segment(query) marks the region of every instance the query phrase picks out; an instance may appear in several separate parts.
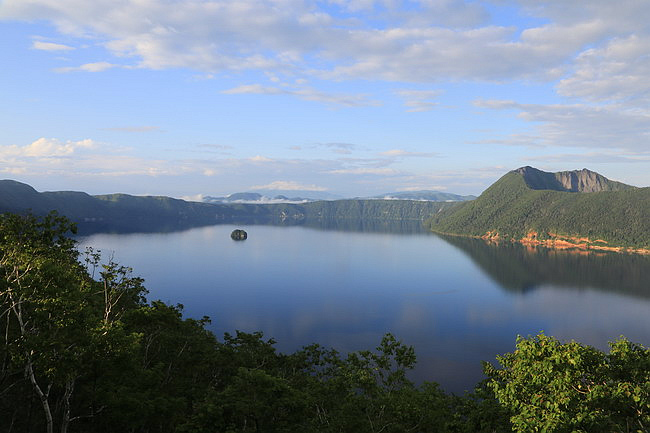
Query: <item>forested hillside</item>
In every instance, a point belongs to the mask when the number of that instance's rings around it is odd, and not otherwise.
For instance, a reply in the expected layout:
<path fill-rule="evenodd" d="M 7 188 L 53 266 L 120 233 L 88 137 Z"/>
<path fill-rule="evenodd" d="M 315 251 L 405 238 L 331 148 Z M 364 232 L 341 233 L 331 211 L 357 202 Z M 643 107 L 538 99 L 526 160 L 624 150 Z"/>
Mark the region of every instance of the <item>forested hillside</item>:
<path fill-rule="evenodd" d="M 258 333 L 225 335 L 221 340 L 206 329 L 209 319 L 183 319 L 181 307 L 147 300 L 143 280 L 133 276 L 129 267 L 103 260 L 92 250 L 80 255 L 69 236 L 70 222 L 53 214 L 43 218 L 5 214 L 0 217 L 0 400 L 0 432 L 166 433 L 261 432 L 400 432 L 410 431 L 438 433 L 567 432 L 647 432 L 650 425 L 650 350 L 621 338 L 606 353 L 575 342 L 564 343 L 544 335 L 518 339 L 516 351 L 498 357 L 500 367 L 485 364 L 486 381 L 478 385 L 474 393 L 460 397 L 446 394 L 436 383 L 413 384 L 406 375 L 416 362 L 415 350 L 387 333 L 375 349 L 345 354 L 313 344 L 288 355 L 276 352 L 273 340 Z"/>
<path fill-rule="evenodd" d="M 508 173 L 490 187 L 474 201 L 459 203 L 436 214 L 427 223 L 434 232 L 484 237 L 503 240 L 524 240 L 532 243 L 555 239 L 559 241 L 594 247 L 624 247 L 638 249 L 650 249 L 650 188 L 624 188 L 617 190 L 604 190 L 597 192 L 574 192 L 549 189 L 531 189 L 521 172 L 516 170 Z"/>
<path fill-rule="evenodd" d="M 82 231 L 166 231 L 219 223 L 247 223 L 301 225 L 331 224 L 335 221 L 345 226 L 347 221 L 367 222 L 378 221 L 414 221 L 421 222 L 438 211 L 453 204 L 442 202 L 398 200 L 351 200 L 319 201 L 300 204 L 231 204 L 190 202 L 162 196 L 135 196 L 119 194 L 92 196 L 82 192 L 38 192 L 28 185 L 4 179 L 0 184 L 0 212 L 11 212 L 24 213 L 29 211 L 43 216 L 53 210 L 77 223 Z"/>

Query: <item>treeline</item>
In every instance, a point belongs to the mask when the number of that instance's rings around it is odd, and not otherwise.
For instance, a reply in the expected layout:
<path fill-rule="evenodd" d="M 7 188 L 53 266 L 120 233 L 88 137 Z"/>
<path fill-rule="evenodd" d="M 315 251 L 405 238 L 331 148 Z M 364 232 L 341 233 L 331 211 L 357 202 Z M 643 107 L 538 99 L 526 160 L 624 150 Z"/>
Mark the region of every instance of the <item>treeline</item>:
<path fill-rule="evenodd" d="M 228 204 L 191 202 L 162 196 L 133 196 L 125 194 L 98 195 L 94 196 L 81 192 L 62 191 L 58 192 L 38 192 L 28 185 L 10 180 L 0 180 L 0 212 L 22 213 L 31 212 L 38 215 L 45 215 L 53 209 L 76 223 L 82 232 L 163 232 L 221 223 L 326 226 L 340 225 L 344 227 L 366 226 L 381 222 L 415 222 L 419 224 L 440 210 L 452 206 L 447 202 L 396 200 L 343 200 L 310 202 L 302 204 Z"/>
<path fill-rule="evenodd" d="M 548 239 L 551 233 L 565 236 L 586 237 L 592 240 L 604 240 L 611 246 L 620 246 L 634 248 L 650 248 L 650 188 L 637 188 L 618 191 L 606 191 L 587 193 L 580 193 L 549 190 L 531 189 L 519 172 L 509 172 L 485 191 L 474 201 L 459 203 L 436 214 L 427 221 L 427 225 L 434 231 L 443 233 L 482 236 L 488 232 L 499 233 L 502 239 L 521 239 L 531 231 L 537 232 L 540 240 Z"/>
<path fill-rule="evenodd" d="M 613 344 L 609 354 L 573 342 L 564 344 L 543 335 L 517 341 L 517 350 L 498 359 L 501 368 L 486 364 L 487 380 L 477 386 L 475 393 L 464 396 L 447 395 L 434 383 L 412 384 L 405 374 L 416 362 L 415 350 L 387 334 L 375 350 L 355 352 L 345 356 L 314 344 L 288 355 L 276 352 L 273 341 L 258 334 L 235 333 L 219 340 L 206 329 L 209 319 L 183 319 L 182 307 L 147 301 L 142 279 L 132 276 L 130 269 L 112 262 L 102 264 L 100 254 L 92 250 L 80 254 L 68 234 L 72 224 L 53 213 L 43 218 L 5 214 L 0 217 L 0 340 L 0 430 L 7 432 L 314 432 L 483 432 L 648 431 L 650 420 L 650 350 L 622 339 Z"/>

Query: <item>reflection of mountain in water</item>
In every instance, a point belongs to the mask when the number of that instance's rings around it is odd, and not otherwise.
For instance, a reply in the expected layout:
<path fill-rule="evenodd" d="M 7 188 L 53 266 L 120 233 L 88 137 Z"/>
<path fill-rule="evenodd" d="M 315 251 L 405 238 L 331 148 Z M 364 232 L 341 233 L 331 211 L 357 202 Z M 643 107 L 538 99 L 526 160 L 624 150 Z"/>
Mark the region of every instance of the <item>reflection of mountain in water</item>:
<path fill-rule="evenodd" d="M 382 233 L 401 234 L 432 234 L 429 230 L 424 227 L 421 221 L 413 220 L 391 220 L 369 219 L 318 219 L 314 218 L 305 221 L 302 226 L 316 229 L 337 231 L 352 232 Z"/>
<path fill-rule="evenodd" d="M 547 249 L 542 247 L 528 248 L 520 244 L 508 243 L 497 245 L 476 239 L 450 236 L 439 236 L 446 241 L 462 250 L 492 278 L 506 290 L 522 293 L 533 290 L 545 284 L 569 288 L 590 288 L 622 293 L 646 298 L 650 296 L 650 257 L 639 255 L 611 253 L 580 253 L 575 251 Z"/>

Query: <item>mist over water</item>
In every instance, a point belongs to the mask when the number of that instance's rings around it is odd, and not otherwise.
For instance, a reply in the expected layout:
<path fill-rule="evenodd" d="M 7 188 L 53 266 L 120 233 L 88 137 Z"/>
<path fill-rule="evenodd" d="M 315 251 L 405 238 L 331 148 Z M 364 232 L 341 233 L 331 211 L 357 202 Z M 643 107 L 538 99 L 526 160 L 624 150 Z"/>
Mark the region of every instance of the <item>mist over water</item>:
<path fill-rule="evenodd" d="M 341 225 L 324 225 L 322 229 L 299 227 L 217 225 L 179 232 L 138 234 L 96 234 L 80 239 L 80 249 L 90 245 L 125 265 L 133 267 L 135 275 L 144 277 L 150 300 L 184 304 L 186 317 L 212 317 L 210 328 L 219 338 L 224 332 L 259 331 L 276 340 L 279 351 L 291 352 L 313 342 L 344 352 L 374 348 L 387 331 L 415 347 L 419 362 L 411 378 L 419 382 L 426 380 L 439 382 L 446 391 L 459 393 L 470 389 L 482 378 L 481 360 L 494 361 L 496 355 L 513 350 L 516 336 L 544 332 L 564 340 L 574 339 L 606 350 L 608 341 L 622 335 L 644 345 L 650 344 L 650 257 L 617 254 L 581 255 L 540 249 L 533 251 L 517 245 L 495 246 L 480 241 L 460 238 L 442 238 L 413 227 L 350 223 Z M 234 228 L 244 228 L 248 233 L 247 241 L 235 242 L 229 236 Z"/>

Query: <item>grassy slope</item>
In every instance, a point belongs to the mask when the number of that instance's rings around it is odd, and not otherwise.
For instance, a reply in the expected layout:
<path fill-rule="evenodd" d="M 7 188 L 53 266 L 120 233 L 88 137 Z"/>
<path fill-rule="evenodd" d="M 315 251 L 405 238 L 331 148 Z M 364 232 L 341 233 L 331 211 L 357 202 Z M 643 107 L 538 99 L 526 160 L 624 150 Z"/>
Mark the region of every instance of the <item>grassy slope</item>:
<path fill-rule="evenodd" d="M 621 246 L 639 248 L 650 248 L 650 188 L 639 188 L 620 191 L 606 191 L 594 193 L 577 193 L 546 190 L 533 190 L 528 187 L 520 174 L 510 172 L 490 187 L 477 199 L 471 202 L 462 203 L 439 213 L 427 222 L 433 231 L 456 234 L 480 236 L 489 231 L 495 231 L 505 238 L 521 239 L 530 231 L 537 231 L 542 238 L 551 233 L 569 236 L 587 237 L 593 240 L 603 239 L 613 246 Z"/>

